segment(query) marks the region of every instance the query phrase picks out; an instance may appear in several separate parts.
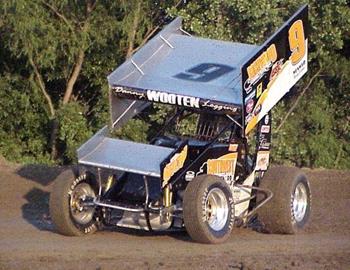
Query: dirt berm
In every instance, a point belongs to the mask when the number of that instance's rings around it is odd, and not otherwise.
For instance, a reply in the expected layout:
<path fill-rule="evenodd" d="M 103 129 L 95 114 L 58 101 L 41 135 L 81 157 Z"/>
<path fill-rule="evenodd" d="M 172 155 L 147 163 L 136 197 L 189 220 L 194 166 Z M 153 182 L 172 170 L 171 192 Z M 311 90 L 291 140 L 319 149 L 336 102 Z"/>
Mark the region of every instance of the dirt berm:
<path fill-rule="evenodd" d="M 53 180 L 63 169 L 35 165 L 25 166 L 10 165 L 2 161 L 0 167 L 0 269 L 101 269 L 269 269 L 350 269 L 350 172 L 331 170 L 305 170 L 311 182 L 312 198 L 312 213 L 310 222 L 304 233 L 296 235 L 278 235 L 259 233 L 252 229 L 235 229 L 227 242 L 220 245 L 205 245 L 193 243 L 186 233 L 152 234 L 141 232 L 118 230 L 103 231 L 88 237 L 65 237 L 55 232 L 49 218 L 48 207 L 49 195 Z"/>

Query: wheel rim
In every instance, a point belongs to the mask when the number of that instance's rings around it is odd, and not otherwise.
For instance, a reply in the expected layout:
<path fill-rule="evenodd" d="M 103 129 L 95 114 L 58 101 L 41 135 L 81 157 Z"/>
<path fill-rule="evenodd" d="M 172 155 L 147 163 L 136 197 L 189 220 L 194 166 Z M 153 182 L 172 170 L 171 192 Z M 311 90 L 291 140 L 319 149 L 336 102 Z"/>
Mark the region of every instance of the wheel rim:
<path fill-rule="evenodd" d="M 89 206 L 85 206 L 87 201 L 91 202 L 96 196 L 94 191 L 89 184 L 85 183 L 80 183 L 82 184 L 77 185 L 73 191 L 71 195 L 70 202 L 70 206 L 71 214 L 74 220 L 78 223 L 84 225 L 88 223 L 93 219 L 94 211 L 94 207 Z"/>
<path fill-rule="evenodd" d="M 308 205 L 308 199 L 307 190 L 304 184 L 303 183 L 299 183 L 296 187 L 293 195 L 293 199 L 292 208 L 294 217 L 297 222 L 301 222 L 304 219 Z"/>
<path fill-rule="evenodd" d="M 209 227 L 216 231 L 218 231 L 224 228 L 225 224 L 227 223 L 228 215 L 229 211 L 228 202 L 224 193 L 221 189 L 217 188 L 213 188 L 215 189 L 210 190 L 207 196 L 205 204 L 205 209 L 204 209 L 206 221 L 208 222 Z"/>

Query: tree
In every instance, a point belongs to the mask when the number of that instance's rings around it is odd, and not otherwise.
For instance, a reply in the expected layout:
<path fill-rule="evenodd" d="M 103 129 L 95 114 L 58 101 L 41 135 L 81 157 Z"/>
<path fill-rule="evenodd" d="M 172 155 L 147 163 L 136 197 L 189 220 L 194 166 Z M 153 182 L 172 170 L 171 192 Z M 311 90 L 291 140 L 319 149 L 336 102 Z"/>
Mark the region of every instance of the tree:
<path fill-rule="evenodd" d="M 0 134 L 0 153 L 13 160 L 29 162 L 59 162 L 68 163 L 74 161 L 76 148 L 105 123 L 109 117 L 108 104 L 108 88 L 106 77 L 113 69 L 136 51 L 172 17 L 179 15 L 184 17 L 185 29 L 199 36 L 239 42 L 261 44 L 301 5 L 300 1 L 261 0 L 258 5 L 250 1 L 232 0 L 217 0 L 187 1 L 185 6 L 181 0 L 154 1 L 42 0 L 9 0 L 0 2 Z M 324 1 L 311 0 L 309 4 L 310 21 L 309 70 L 307 77 L 295 88 L 295 94 L 291 95 L 273 111 L 275 127 L 273 157 L 275 162 L 305 166 L 350 168 L 349 107 L 349 36 L 350 14 L 348 0 Z M 117 134 L 125 138 L 143 140 L 151 136 L 164 120 L 169 111 L 160 106 L 155 106 L 144 119 L 152 120 L 150 129 L 143 119 L 136 119 Z"/>
<path fill-rule="evenodd" d="M 50 144 L 52 158 L 57 158 L 57 138 L 59 130 L 59 115 L 65 111 L 64 107 L 71 102 L 79 103 L 80 88 L 79 90 L 78 80 L 81 75 L 84 62 L 86 62 L 91 49 L 106 44 L 108 38 L 114 34 L 116 20 L 106 12 L 107 6 L 98 5 L 96 1 L 44 1 L 40 0 L 32 1 L 17 0 L 1 2 L 1 13 L 4 19 L 4 26 L 6 33 L 3 38 L 7 49 L 27 66 L 26 74 L 22 75 L 31 79 L 37 89 L 39 89 L 45 101 L 47 117 L 51 120 Z M 82 112 L 77 104 L 75 113 Z M 85 122 L 84 118 L 79 121 Z M 104 12 L 106 16 L 101 16 Z"/>
<path fill-rule="evenodd" d="M 45 119 L 46 127 L 51 126 L 50 132 L 44 132 L 48 137 L 48 142 L 43 142 L 46 146 L 50 146 L 51 159 L 72 160 L 76 147 L 89 137 L 102 123 L 106 123 L 108 112 L 107 86 L 106 77 L 114 67 L 132 54 L 138 46 L 145 42 L 145 38 L 154 32 L 163 10 L 158 7 L 167 5 L 154 3 L 153 1 L 116 1 L 76 0 L 72 1 L 60 0 L 8 0 L 0 3 L 2 42 L 0 46 L 4 54 L 11 56 L 5 61 L 4 66 L 10 66 L 11 71 L 1 70 L 2 76 L 9 73 L 18 74 L 19 80 L 29 80 L 30 95 L 39 95 L 42 105 L 41 118 Z"/>

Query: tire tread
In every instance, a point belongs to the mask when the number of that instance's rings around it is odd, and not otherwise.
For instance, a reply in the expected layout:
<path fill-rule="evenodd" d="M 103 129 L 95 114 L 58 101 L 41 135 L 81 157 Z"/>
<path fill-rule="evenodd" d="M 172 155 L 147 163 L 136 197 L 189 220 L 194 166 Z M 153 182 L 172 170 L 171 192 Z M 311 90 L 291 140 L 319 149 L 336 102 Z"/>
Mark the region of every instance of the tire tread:
<path fill-rule="evenodd" d="M 305 179 L 309 190 L 310 191 L 309 185 L 306 176 L 302 173 L 300 169 L 293 167 L 281 166 L 277 166 L 269 169 L 266 173 L 259 187 L 271 190 L 273 193 L 273 198 L 264 206 L 258 211 L 259 219 L 264 225 L 266 230 L 271 233 L 290 234 L 298 233 L 301 228 L 292 222 L 291 197 L 291 193 L 298 179 Z M 310 196 L 309 207 L 311 207 L 311 198 Z M 307 214 L 308 216 L 311 208 L 309 208 Z M 308 217 L 307 215 L 306 220 L 307 222 Z"/>
<path fill-rule="evenodd" d="M 81 236 L 86 234 L 77 228 L 72 221 L 70 214 L 69 207 L 69 200 L 68 191 L 74 180 L 77 176 L 78 172 L 77 168 L 72 168 L 61 173 L 55 180 L 52 191 L 50 195 L 49 206 L 51 218 L 56 228 L 59 233 L 68 236 Z M 92 230 L 89 234 L 94 232 Z"/>

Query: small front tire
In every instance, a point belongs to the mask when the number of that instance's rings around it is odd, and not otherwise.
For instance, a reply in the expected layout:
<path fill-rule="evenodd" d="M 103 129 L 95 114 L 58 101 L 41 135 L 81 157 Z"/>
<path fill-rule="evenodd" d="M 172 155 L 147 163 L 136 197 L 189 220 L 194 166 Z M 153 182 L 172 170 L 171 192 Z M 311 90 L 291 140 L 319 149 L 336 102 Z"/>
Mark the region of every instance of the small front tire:
<path fill-rule="evenodd" d="M 220 177 L 212 175 L 201 175 L 196 177 L 188 184 L 184 194 L 183 211 L 185 227 L 188 233 L 194 241 L 209 244 L 215 244 L 224 242 L 229 237 L 233 227 L 234 221 L 234 209 L 232 193 L 227 183 Z"/>
<path fill-rule="evenodd" d="M 73 169 L 71 170 L 67 170 L 60 174 L 55 180 L 52 192 L 51 191 L 49 205 L 50 213 L 53 223 L 58 232 L 64 235 L 71 236 L 80 236 L 94 233 L 98 227 L 98 221 L 96 217 L 96 208 L 92 205 L 93 201 L 96 196 L 98 189 L 93 175 L 87 172 L 80 175 L 78 175 L 77 170 Z M 89 206 L 87 202 L 91 203 Z"/>

